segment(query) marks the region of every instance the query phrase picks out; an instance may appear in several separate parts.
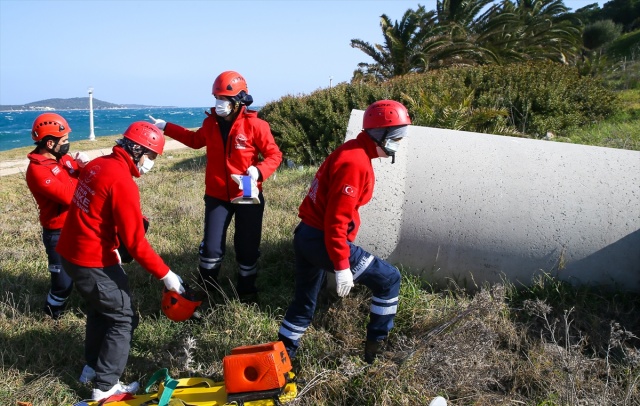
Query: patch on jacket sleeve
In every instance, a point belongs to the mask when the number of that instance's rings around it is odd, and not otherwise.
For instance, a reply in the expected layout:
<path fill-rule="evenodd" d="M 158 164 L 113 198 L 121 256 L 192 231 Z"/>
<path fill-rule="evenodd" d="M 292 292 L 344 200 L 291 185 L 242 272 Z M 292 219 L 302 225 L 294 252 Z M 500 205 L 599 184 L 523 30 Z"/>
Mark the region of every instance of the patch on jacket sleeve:
<path fill-rule="evenodd" d="M 356 197 L 357 189 L 354 187 L 348 184 L 345 184 L 342 191 L 345 195 L 352 197 Z"/>

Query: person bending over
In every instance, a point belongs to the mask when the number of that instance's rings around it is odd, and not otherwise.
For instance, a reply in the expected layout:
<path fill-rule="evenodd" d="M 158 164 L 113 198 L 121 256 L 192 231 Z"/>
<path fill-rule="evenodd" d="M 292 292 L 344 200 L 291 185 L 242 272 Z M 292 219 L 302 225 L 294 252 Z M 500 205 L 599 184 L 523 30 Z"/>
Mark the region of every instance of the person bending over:
<path fill-rule="evenodd" d="M 364 352 L 366 363 L 373 363 L 392 327 L 397 308 L 401 277 L 398 269 L 353 243 L 359 230 L 360 220 L 358 209 L 369 202 L 373 194 L 375 179 L 371 159 L 391 157 L 393 164 L 400 140 L 406 135 L 411 121 L 406 108 L 401 103 L 391 100 L 380 100 L 370 105 L 364 113 L 363 130 L 356 138 L 346 142 L 330 154 L 320 166 L 299 209 L 300 222 L 294 233 L 295 267 L 295 296 L 287 310 L 278 332 L 278 339 L 283 342 L 291 359 L 295 357 L 302 336 L 311 323 L 325 276 L 328 272 L 335 276 L 337 294 L 341 297 L 347 296 L 355 282 L 366 286 L 372 291 L 372 298 Z"/>
<path fill-rule="evenodd" d="M 162 154 L 165 142 L 163 135 L 153 124 L 141 121 L 130 125 L 114 147 L 111 154 L 92 160 L 84 169 L 79 179 L 68 215 L 62 230 L 57 248 L 65 269 L 73 280 L 78 291 L 88 305 L 85 336 L 85 352 L 86 364 L 79 379 L 82 383 L 93 381 L 92 399 L 97 401 L 118 394 L 136 392 L 139 386 L 137 382 L 127 385 L 119 381 L 127 362 L 133 333 L 139 321 L 133 306 L 128 277 L 123 268 L 118 248 L 120 243 L 124 244 L 132 257 L 147 271 L 155 277 L 163 281 L 166 289 L 180 293 L 184 292 L 181 278 L 170 270 L 146 239 L 143 218 L 141 210 L 139 189 L 133 179 L 149 171 L 158 155 Z"/>

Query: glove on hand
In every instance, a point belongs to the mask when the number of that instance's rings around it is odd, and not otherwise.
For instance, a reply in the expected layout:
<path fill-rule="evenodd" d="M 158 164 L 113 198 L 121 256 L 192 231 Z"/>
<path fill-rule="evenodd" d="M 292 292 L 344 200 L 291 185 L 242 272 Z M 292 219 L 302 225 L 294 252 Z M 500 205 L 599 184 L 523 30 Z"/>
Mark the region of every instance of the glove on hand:
<path fill-rule="evenodd" d="M 259 178 L 260 174 L 259 170 L 254 166 L 250 166 L 247 170 L 247 175 L 249 175 L 253 181 L 257 182 Z"/>
<path fill-rule="evenodd" d="M 157 119 L 150 115 L 148 115 L 149 118 L 154 121 L 154 125 L 159 129 L 163 131 L 166 125 L 166 121 L 161 119 Z"/>
<path fill-rule="evenodd" d="M 234 181 L 239 184 L 239 189 L 243 191 L 243 196 L 233 199 L 230 203 L 251 204 L 260 204 L 259 194 L 259 190 L 257 186 L 257 182 L 249 175 L 242 175 L 232 174 L 231 176 Z M 250 197 L 243 197 L 247 195 L 245 188 L 244 190 L 245 185 L 244 184 L 243 179 L 249 180 L 250 186 Z"/>
<path fill-rule="evenodd" d="M 74 158 L 80 168 L 84 168 L 86 165 L 90 160 L 89 155 L 84 152 L 77 152 Z"/>
<path fill-rule="evenodd" d="M 335 270 L 336 289 L 338 296 L 343 297 L 347 296 L 349 294 L 350 290 L 354 285 L 353 276 L 350 269 L 348 268 L 343 270 Z"/>
<path fill-rule="evenodd" d="M 184 293 L 186 291 L 182 285 L 182 279 L 176 274 L 170 270 L 165 276 L 165 277 L 161 278 L 167 290 L 174 291 L 180 294 Z"/>

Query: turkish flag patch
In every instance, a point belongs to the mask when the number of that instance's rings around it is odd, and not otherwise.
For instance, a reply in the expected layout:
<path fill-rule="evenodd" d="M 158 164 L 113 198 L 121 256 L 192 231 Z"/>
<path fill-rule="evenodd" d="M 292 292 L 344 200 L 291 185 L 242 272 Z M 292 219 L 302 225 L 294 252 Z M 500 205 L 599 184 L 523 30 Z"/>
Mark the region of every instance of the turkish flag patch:
<path fill-rule="evenodd" d="M 351 185 L 345 184 L 342 191 L 345 195 L 352 197 L 356 197 L 357 189 Z"/>

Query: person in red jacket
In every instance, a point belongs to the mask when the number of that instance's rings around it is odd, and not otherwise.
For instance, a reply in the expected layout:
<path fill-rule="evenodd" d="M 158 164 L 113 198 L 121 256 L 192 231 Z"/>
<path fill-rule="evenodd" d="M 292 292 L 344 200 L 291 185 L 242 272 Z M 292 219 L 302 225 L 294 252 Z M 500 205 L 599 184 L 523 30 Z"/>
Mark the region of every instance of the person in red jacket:
<path fill-rule="evenodd" d="M 71 129 L 66 120 L 60 115 L 53 113 L 45 113 L 40 115 L 35 119 L 32 127 L 31 136 L 37 147 L 27 155 L 29 162 L 26 173 L 26 182 L 37 204 L 39 211 L 39 220 L 42 227 L 42 238 L 48 259 L 48 267 L 50 274 L 51 286 L 44 304 L 44 312 L 55 320 L 63 314 L 67 300 L 71 293 L 73 286 L 73 282 L 63 268 L 60 256 L 55 250 L 77 182 L 80 169 L 89 161 L 88 156 L 84 153 L 77 153 L 75 160 L 68 154 L 70 145 L 69 136 Z"/>
<path fill-rule="evenodd" d="M 57 250 L 62 257 L 63 266 L 74 282 L 77 290 L 88 304 L 85 344 L 86 363 L 79 381 L 85 383 L 93 380 L 92 400 L 100 400 L 119 393 L 134 393 L 138 388 L 137 381 L 127 386 L 119 382 L 127 362 L 133 332 L 139 321 L 133 308 L 128 278 L 123 268 L 118 248 L 120 242 L 125 245 L 132 257 L 146 270 L 155 277 L 163 281 L 166 289 L 180 293 L 185 291 L 180 277 L 170 270 L 146 239 L 138 187 L 133 179 L 150 170 L 157 156 L 162 154 L 165 142 L 163 134 L 153 125 L 146 122 L 134 122 L 127 129 L 110 154 L 92 160 L 83 170 L 74 193 L 73 200 L 59 239 Z"/>
<path fill-rule="evenodd" d="M 205 215 L 204 236 L 199 248 L 199 272 L 207 290 L 218 287 L 218 278 L 226 249 L 226 236 L 231 220 L 235 214 L 235 226 L 234 245 L 239 271 L 236 287 L 236 291 L 240 297 L 251 297 L 257 293 L 256 280 L 265 200 L 262 191 L 262 183 L 280 166 L 282 154 L 275 142 L 268 123 L 257 116 L 257 112 L 246 109 L 253 103 L 253 98 L 249 95 L 246 81 L 238 72 L 224 71 L 213 82 L 212 93 L 216 99 L 215 107 L 207 115 L 198 131 L 191 131 L 180 126 L 150 117 L 164 133 L 191 148 L 198 149 L 206 146 L 207 162 L 205 180 Z"/>
<path fill-rule="evenodd" d="M 393 164 L 400 141 L 406 134 L 411 121 L 406 108 L 402 104 L 392 100 L 381 100 L 370 105 L 364 113 L 363 126 L 364 130 L 354 139 L 347 141 L 328 156 L 318 170 L 307 194 L 299 208 L 299 216 L 301 220 L 294 233 L 295 267 L 296 282 L 294 299 L 288 308 L 278 333 L 278 339 L 283 342 L 291 359 L 295 357 L 301 337 L 311 323 L 321 288 L 327 272 L 334 273 L 338 297 L 345 297 L 355 282 L 366 286 L 373 292 L 364 355 L 366 363 L 373 363 L 392 327 L 397 308 L 401 277 L 398 269 L 353 243 L 359 230 L 360 220 L 358 209 L 369 202 L 373 194 L 375 178 L 371 160 L 380 157 L 392 157 Z"/>

